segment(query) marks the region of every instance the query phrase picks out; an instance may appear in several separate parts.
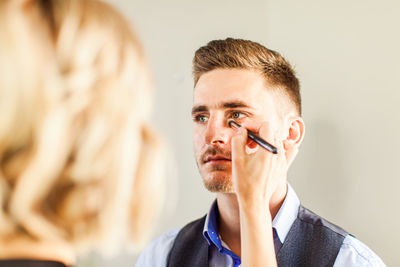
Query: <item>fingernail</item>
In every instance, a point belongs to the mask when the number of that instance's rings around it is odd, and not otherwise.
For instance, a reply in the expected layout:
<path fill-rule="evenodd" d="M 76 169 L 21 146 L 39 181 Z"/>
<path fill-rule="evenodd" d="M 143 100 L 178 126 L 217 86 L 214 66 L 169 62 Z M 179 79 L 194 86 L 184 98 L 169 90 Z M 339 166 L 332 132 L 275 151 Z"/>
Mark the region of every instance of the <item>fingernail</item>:
<path fill-rule="evenodd" d="M 241 130 L 240 129 L 241 127 L 242 126 L 233 120 L 229 120 L 228 123 L 228 125 L 232 128 Z"/>

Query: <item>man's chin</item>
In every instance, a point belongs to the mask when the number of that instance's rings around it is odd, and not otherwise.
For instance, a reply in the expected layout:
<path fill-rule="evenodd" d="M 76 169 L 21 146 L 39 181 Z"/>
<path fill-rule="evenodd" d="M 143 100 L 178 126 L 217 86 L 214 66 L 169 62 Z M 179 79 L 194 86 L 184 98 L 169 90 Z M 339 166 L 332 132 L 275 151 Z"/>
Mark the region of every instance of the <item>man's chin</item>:
<path fill-rule="evenodd" d="M 231 179 L 226 177 L 227 178 L 218 178 L 204 179 L 203 177 L 203 182 L 207 190 L 211 191 L 209 192 L 220 193 L 234 193 L 234 188 Z"/>

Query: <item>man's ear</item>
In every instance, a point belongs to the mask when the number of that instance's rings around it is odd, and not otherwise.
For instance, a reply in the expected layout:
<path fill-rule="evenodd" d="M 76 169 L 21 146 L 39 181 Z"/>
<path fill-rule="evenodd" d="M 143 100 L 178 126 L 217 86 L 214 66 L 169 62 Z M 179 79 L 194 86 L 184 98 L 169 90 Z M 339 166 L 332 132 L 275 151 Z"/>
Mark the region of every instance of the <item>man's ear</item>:
<path fill-rule="evenodd" d="M 285 151 L 286 151 L 286 157 L 289 165 L 291 164 L 298 151 L 298 149 L 303 140 L 305 132 L 305 126 L 304 122 L 302 118 L 298 116 L 293 116 L 295 117 L 289 117 L 286 122 L 288 122 L 286 124 L 283 142 L 283 146 Z"/>
<path fill-rule="evenodd" d="M 287 125 L 285 134 L 286 136 L 283 141 L 284 141 L 284 149 L 287 150 L 291 148 L 298 147 L 299 147 L 303 140 L 305 131 L 305 127 L 303 119 L 300 117 L 289 117 L 287 121 Z"/>

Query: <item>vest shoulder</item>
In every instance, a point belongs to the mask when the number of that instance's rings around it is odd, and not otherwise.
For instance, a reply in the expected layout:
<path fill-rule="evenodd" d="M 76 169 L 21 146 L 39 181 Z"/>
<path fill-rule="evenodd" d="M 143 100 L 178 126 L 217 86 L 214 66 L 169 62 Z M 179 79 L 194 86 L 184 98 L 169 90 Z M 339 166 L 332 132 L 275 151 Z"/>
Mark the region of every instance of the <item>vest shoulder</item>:
<path fill-rule="evenodd" d="M 278 266 L 308 266 L 312 267 L 327 266 L 333 266 L 347 232 L 341 228 L 327 221 L 304 207 L 300 206 L 297 217 L 292 226 L 277 256 Z"/>
<path fill-rule="evenodd" d="M 324 228 L 326 230 L 334 232 L 344 237 L 348 236 L 348 232 L 342 228 L 330 222 L 318 215 L 306 208 L 302 206 L 299 208 L 298 219 L 301 221 L 305 223 L 311 224 L 315 226 Z"/>

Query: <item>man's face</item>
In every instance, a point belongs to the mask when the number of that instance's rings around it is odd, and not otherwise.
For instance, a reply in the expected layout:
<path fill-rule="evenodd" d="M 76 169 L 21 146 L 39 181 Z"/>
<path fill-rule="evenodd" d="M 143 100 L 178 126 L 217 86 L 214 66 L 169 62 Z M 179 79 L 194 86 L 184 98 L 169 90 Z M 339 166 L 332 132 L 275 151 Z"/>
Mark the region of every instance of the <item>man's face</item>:
<path fill-rule="evenodd" d="M 264 78 L 258 73 L 254 71 L 238 69 L 216 69 L 202 75 L 195 87 L 194 92 L 194 102 L 192 112 L 194 125 L 193 138 L 195 155 L 198 167 L 206 188 L 213 192 L 234 192 L 233 187 L 231 171 L 231 139 L 236 130 L 229 127 L 228 120 L 233 119 L 248 129 L 257 133 L 262 122 L 268 121 L 273 131 L 279 131 L 282 126 L 282 122 L 277 113 L 276 98 L 267 87 Z M 256 148 L 256 144 L 249 139 L 246 150 L 250 151 Z"/>

